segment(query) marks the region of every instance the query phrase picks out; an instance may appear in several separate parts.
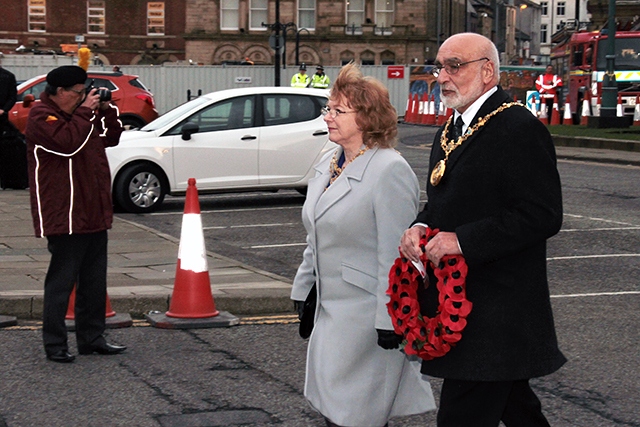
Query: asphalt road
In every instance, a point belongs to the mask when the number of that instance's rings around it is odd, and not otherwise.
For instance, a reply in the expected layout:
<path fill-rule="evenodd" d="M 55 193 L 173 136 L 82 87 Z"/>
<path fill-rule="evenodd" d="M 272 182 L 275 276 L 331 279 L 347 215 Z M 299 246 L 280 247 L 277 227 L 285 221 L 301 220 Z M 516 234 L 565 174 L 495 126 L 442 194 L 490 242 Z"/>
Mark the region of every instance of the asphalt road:
<path fill-rule="evenodd" d="M 81 356 L 69 367 L 44 361 L 38 325 L 3 331 L 0 362 L 0 427 L 45 426 L 292 426 L 324 426 L 321 418 L 306 405 L 303 394 L 306 343 L 297 337 L 292 316 L 245 319 L 240 326 L 227 329 L 181 330 L 171 331 L 155 329 L 138 322 L 135 327 L 110 331 L 110 341 L 130 346 L 127 353 L 113 357 Z M 562 161 L 558 162 L 563 185 L 565 215 L 562 231 L 548 242 L 548 264 L 553 306 L 560 346 L 569 361 L 557 373 L 531 381 L 552 426 L 612 427 L 617 426 L 640 427 L 640 350 L 639 314 L 640 292 L 640 167 Z M 207 249 L 289 278 L 294 276 L 304 245 L 304 230 L 299 219 L 303 197 L 293 191 L 280 193 L 204 196 L 200 198 Z M 428 128 L 409 127 L 401 130 L 403 143 L 399 149 L 415 170 L 423 187 L 426 179 Z M 127 218 L 179 238 L 184 199 L 170 198 L 162 211 L 152 215 L 122 215 Z M 393 420 L 389 426 L 435 426 L 433 413 Z M 432 380 L 436 395 L 439 390 L 439 380 Z"/>

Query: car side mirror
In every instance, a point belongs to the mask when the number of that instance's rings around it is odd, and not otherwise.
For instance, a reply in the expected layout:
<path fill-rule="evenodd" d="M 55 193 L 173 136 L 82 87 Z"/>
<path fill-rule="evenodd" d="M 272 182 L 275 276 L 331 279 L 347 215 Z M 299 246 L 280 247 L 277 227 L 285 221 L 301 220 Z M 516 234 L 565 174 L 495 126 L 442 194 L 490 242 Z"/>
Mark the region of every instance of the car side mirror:
<path fill-rule="evenodd" d="M 29 108 L 32 103 L 35 102 L 35 96 L 32 94 L 28 94 L 24 96 L 23 101 L 23 107 L 25 108 Z"/>
<path fill-rule="evenodd" d="M 190 122 L 186 123 L 182 127 L 181 131 L 182 139 L 186 141 L 191 139 L 191 135 L 198 132 L 199 131 L 199 127 L 197 124 Z"/>

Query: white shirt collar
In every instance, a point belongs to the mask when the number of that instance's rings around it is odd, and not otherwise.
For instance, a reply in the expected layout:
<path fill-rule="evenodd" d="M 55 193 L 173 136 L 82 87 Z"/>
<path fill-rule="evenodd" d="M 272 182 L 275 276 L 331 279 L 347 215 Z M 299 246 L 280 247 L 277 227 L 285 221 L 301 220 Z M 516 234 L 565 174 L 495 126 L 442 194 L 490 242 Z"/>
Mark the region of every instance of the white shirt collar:
<path fill-rule="evenodd" d="M 462 119 L 464 123 L 462 132 L 465 133 L 469 125 L 478 112 L 481 107 L 487 99 L 497 91 L 497 86 L 495 86 L 489 90 L 472 103 L 470 107 L 462 114 Z M 460 114 L 457 110 L 454 110 L 454 114 L 453 123 L 457 119 Z"/>

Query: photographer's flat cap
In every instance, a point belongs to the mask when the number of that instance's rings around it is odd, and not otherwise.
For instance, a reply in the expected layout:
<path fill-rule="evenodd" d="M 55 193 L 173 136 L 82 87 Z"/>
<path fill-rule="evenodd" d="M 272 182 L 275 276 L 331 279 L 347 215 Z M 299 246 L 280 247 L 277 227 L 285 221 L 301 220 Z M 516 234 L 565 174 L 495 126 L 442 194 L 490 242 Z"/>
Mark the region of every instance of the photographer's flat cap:
<path fill-rule="evenodd" d="M 82 67 L 72 65 L 58 67 L 47 74 L 46 80 L 49 85 L 56 87 L 68 88 L 78 84 L 85 84 L 87 77 L 86 71 Z"/>

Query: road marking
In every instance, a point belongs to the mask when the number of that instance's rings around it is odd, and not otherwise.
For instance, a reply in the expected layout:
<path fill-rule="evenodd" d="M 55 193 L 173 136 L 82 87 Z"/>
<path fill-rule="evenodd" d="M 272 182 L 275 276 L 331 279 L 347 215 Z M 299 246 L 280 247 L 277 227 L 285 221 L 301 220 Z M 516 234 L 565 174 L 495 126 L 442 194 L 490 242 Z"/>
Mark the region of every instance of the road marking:
<path fill-rule="evenodd" d="M 609 296 L 632 295 L 640 295 L 640 291 L 621 291 L 617 292 L 612 292 L 590 293 L 573 294 L 559 295 L 551 295 L 550 298 L 569 298 L 584 297 L 605 296 Z"/>
<path fill-rule="evenodd" d="M 221 226 L 203 227 L 203 230 L 226 229 L 246 228 L 267 227 L 292 226 L 300 224 L 299 222 L 295 223 L 284 223 L 262 224 L 257 224 L 241 225 L 225 226 Z"/>
<path fill-rule="evenodd" d="M 629 230 L 633 230 L 640 229 L 640 226 L 633 226 L 629 227 L 616 227 L 602 228 L 580 229 L 563 229 L 559 231 L 564 232 L 579 232 L 583 231 L 587 232 L 596 231 L 612 231 Z"/>
<path fill-rule="evenodd" d="M 589 217 L 581 215 L 569 214 L 566 213 L 563 215 L 575 218 L 580 218 L 595 221 L 600 221 L 615 224 L 630 226 L 635 227 L 638 225 L 625 222 L 616 221 L 603 218 L 593 217 Z"/>
<path fill-rule="evenodd" d="M 551 257 L 547 258 L 547 261 L 563 260 L 574 259 L 588 259 L 597 258 L 632 257 L 640 257 L 640 254 L 603 254 L 599 255 L 589 255 L 575 256 L 555 257 Z"/>
<path fill-rule="evenodd" d="M 305 246 L 308 244 L 306 243 L 291 243 L 287 244 L 283 244 L 265 245 L 258 245 L 246 247 L 243 247 L 243 249 L 254 249 L 269 248 L 286 247 L 301 246 Z"/>

